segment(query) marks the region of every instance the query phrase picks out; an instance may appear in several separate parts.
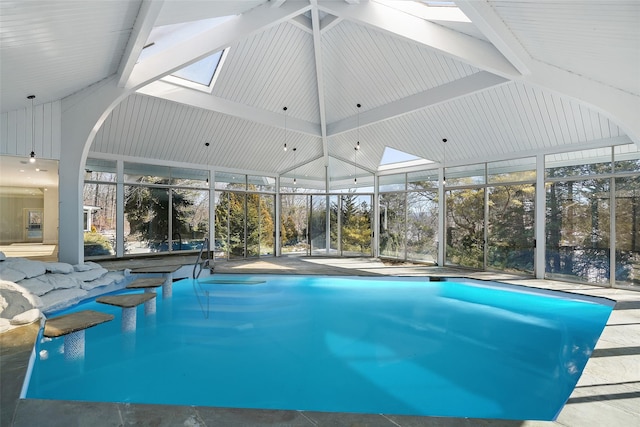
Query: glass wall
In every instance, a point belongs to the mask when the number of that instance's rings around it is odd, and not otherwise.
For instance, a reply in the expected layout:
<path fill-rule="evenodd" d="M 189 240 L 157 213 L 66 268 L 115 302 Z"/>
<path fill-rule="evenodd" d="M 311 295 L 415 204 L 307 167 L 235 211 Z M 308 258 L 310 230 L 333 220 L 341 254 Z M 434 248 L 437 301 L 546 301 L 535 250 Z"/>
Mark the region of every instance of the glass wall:
<path fill-rule="evenodd" d="M 532 274 L 534 270 L 535 240 L 536 157 L 451 167 L 441 172 L 447 178 L 440 184 L 436 169 L 378 176 L 378 200 L 374 202 L 367 173 L 344 164 L 341 180 L 330 180 L 328 193 L 319 181 L 313 184 L 280 177 L 280 241 L 282 254 L 353 256 L 372 256 L 373 214 L 378 213 L 378 252 L 381 257 L 436 263 L 438 259 L 438 238 L 444 237 L 445 264 L 471 268 Z M 545 243 L 545 277 L 608 285 L 640 287 L 640 152 L 635 144 L 545 155 Z M 103 160 L 88 159 L 84 186 L 85 232 L 85 255 L 90 256 L 113 256 L 119 241 L 126 254 L 196 250 L 209 232 L 209 171 Z M 215 178 L 215 240 L 213 248 L 217 257 L 228 259 L 275 255 L 277 182 L 271 177 L 219 172 Z M 445 214 L 443 231 L 437 230 L 440 211 Z M 445 207 L 438 200 L 439 190 L 444 192 Z M 117 206 L 124 206 L 123 212 L 117 214 Z"/>
<path fill-rule="evenodd" d="M 480 269 L 484 268 L 484 188 L 468 188 L 466 189 L 450 190 L 446 191 L 446 238 L 445 264 Z"/>
<path fill-rule="evenodd" d="M 88 159 L 85 170 L 85 181 L 83 189 L 83 218 L 84 240 L 84 256 L 88 258 L 95 257 L 115 256 L 117 236 L 117 185 L 116 161 Z"/>
<path fill-rule="evenodd" d="M 209 232 L 208 212 L 209 208 L 208 183 L 208 172 L 200 170 L 124 162 L 124 253 L 129 254 L 196 250 L 201 247 Z"/>
<path fill-rule="evenodd" d="M 617 285 L 636 286 L 640 283 L 638 275 L 639 268 L 637 195 L 640 191 L 640 155 L 635 144 L 587 150 L 546 156 L 546 277 L 559 278 L 606 285 L 613 283 Z"/>
<path fill-rule="evenodd" d="M 487 269 L 515 272 L 534 273 L 535 227 L 535 180 L 536 158 L 526 158 L 515 160 L 487 163 L 487 191 L 488 195 L 487 206 Z"/>
<path fill-rule="evenodd" d="M 437 190 L 438 184 L 437 171 L 430 170 L 405 174 L 388 175 L 379 177 L 379 252 L 380 256 L 398 259 L 437 263 L 438 232 L 438 207 Z"/>
<path fill-rule="evenodd" d="M 340 250 L 342 256 L 372 256 L 372 251 L 371 241 L 372 239 L 372 206 L 371 202 L 372 198 L 370 195 L 345 194 L 340 197 L 340 237 Z"/>
<path fill-rule="evenodd" d="M 275 178 L 267 177 L 217 172 L 215 176 L 215 197 L 216 201 L 215 212 L 215 233 L 214 254 L 216 258 L 231 259 L 239 259 L 251 257 L 275 256 Z"/>
<path fill-rule="evenodd" d="M 280 198 L 281 202 L 281 217 L 280 224 L 281 253 L 284 255 L 310 255 L 310 248 L 308 240 L 308 226 L 309 220 L 308 195 L 304 194 L 282 194 Z"/>

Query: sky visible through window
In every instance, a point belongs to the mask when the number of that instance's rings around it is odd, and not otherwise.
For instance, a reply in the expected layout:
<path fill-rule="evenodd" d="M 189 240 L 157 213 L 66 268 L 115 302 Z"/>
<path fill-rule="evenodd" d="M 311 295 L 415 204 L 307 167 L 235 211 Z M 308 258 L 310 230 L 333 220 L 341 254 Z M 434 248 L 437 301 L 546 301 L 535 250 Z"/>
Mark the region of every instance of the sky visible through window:
<path fill-rule="evenodd" d="M 177 71 L 172 74 L 173 76 L 188 80 L 208 87 L 210 85 L 223 53 L 223 49 L 203 59 Z"/>
<path fill-rule="evenodd" d="M 419 160 L 426 160 L 422 158 L 399 150 L 394 149 L 390 147 L 385 147 L 382 158 L 381 157 L 380 165 L 387 165 L 407 162 Z"/>

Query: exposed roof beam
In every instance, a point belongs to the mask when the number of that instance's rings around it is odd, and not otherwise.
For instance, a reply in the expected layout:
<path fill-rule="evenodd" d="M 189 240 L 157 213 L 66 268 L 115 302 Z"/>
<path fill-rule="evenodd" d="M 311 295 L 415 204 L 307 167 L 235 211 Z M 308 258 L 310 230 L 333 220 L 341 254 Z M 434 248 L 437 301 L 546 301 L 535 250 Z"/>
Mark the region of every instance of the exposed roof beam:
<path fill-rule="evenodd" d="M 320 4 L 320 9 L 339 17 L 384 31 L 418 44 L 429 47 L 441 53 L 479 68 L 510 79 L 522 76 L 520 72 L 506 59 L 496 47 L 489 43 L 433 23 L 382 4 L 374 2 L 370 2 L 354 5 L 338 2 L 327 1 Z"/>
<path fill-rule="evenodd" d="M 206 93 L 183 88 L 167 82 L 160 80 L 152 83 L 138 90 L 137 93 L 152 96 L 171 101 L 228 115 L 278 128 L 285 128 L 282 119 L 282 114 L 259 109 L 242 104 L 216 97 Z M 294 118 L 289 116 L 287 119 L 287 130 L 309 135 L 316 137 L 320 136 L 320 131 L 317 124 Z"/>
<path fill-rule="evenodd" d="M 313 34 L 311 20 L 309 19 L 304 15 L 298 15 L 291 19 L 289 22 L 299 28 L 305 31 L 310 34 Z"/>
<path fill-rule="evenodd" d="M 303 160 L 299 162 L 280 171 L 279 172 L 280 175 L 283 175 L 293 171 L 303 166 L 311 163 L 315 161 L 324 157 L 324 155 L 319 155 L 309 159 Z"/>
<path fill-rule="evenodd" d="M 399 100 L 361 113 L 359 123 L 361 127 L 367 126 L 407 114 L 485 90 L 509 82 L 507 79 L 485 71 L 477 73 Z M 327 136 L 331 137 L 358 128 L 357 117 L 353 116 L 327 125 Z"/>
<path fill-rule="evenodd" d="M 334 154 L 330 156 L 335 159 L 365 171 L 371 174 L 375 174 L 377 171 L 370 168 L 362 165 L 361 163 L 357 163 L 357 164 L 352 160 L 350 160 Z"/>
<path fill-rule="evenodd" d="M 118 87 L 124 87 L 129 78 L 151 32 L 158 16 L 164 4 L 164 0 L 151 1 L 149 0 L 144 0 L 141 5 L 130 37 L 118 69 L 119 80 Z"/>
<path fill-rule="evenodd" d="M 531 57 L 500 17 L 496 14 L 488 3 L 482 0 L 457 0 L 456 4 L 460 9 L 500 52 L 524 75 L 530 74 L 530 70 L 528 65 L 531 61 Z"/>
<path fill-rule="evenodd" d="M 136 65 L 126 85 L 127 88 L 137 89 L 153 81 L 170 74 L 211 54 L 227 47 L 234 42 L 260 32 L 277 25 L 307 11 L 311 6 L 302 2 L 287 2 L 278 8 L 272 8 L 266 3 L 187 40 L 178 43 L 147 59 Z"/>
<path fill-rule="evenodd" d="M 321 22 L 321 34 L 323 34 L 327 32 L 332 28 L 342 21 L 342 19 L 337 17 L 333 15 L 327 15 Z"/>
<path fill-rule="evenodd" d="M 312 20 L 313 40 L 316 76 L 320 118 L 320 130 L 322 141 L 325 166 L 329 164 L 329 155 L 327 135 L 326 108 L 324 96 L 325 92 L 323 77 L 322 56 L 321 45 L 320 22 L 319 15 L 317 7 L 313 7 L 311 11 Z M 317 6 L 317 0 L 311 0 L 312 6 Z"/>

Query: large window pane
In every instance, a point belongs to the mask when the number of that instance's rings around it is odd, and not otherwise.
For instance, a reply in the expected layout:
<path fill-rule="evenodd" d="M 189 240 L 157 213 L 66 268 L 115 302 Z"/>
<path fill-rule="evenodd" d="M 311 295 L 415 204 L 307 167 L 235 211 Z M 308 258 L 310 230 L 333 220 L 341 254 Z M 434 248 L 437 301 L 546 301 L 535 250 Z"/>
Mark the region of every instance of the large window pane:
<path fill-rule="evenodd" d="M 547 184 L 546 241 L 546 272 L 549 277 L 566 278 L 587 282 L 605 284 L 609 282 L 610 268 L 609 259 L 610 245 L 610 208 L 609 203 L 610 179 L 589 179 L 577 181 L 555 182 Z"/>
<path fill-rule="evenodd" d="M 164 251 L 168 250 L 169 198 L 169 190 L 164 188 L 158 188 L 143 186 L 136 186 L 126 185 L 125 190 L 124 225 L 125 253 L 132 254 Z"/>
<path fill-rule="evenodd" d="M 471 189 L 447 191 L 446 202 L 446 263 L 461 266 L 482 269 L 484 262 L 484 189 L 475 189 Z"/>
<path fill-rule="evenodd" d="M 215 189 L 226 190 L 246 190 L 246 175 L 242 174 L 229 173 L 225 172 L 215 172 Z"/>
<path fill-rule="evenodd" d="M 248 189 L 252 191 L 269 192 L 275 192 L 275 178 L 263 176 L 258 176 L 248 175 L 247 177 Z"/>
<path fill-rule="evenodd" d="M 446 185 L 450 187 L 453 186 L 462 186 L 484 184 L 485 182 L 485 163 L 480 164 L 468 165 L 463 166 L 451 167 L 446 168 L 445 173 Z"/>
<path fill-rule="evenodd" d="M 505 161 L 493 162 L 487 163 L 487 177 L 488 183 L 501 183 L 527 181 L 535 181 L 536 175 L 536 157 L 531 157 L 529 158 L 516 159 Z"/>
<path fill-rule="evenodd" d="M 205 238 L 208 237 L 209 227 L 209 193 L 205 190 L 181 189 L 172 189 L 172 250 L 176 251 L 185 250 L 195 250 L 201 248 Z"/>
<path fill-rule="evenodd" d="M 407 258 L 411 260 L 421 261 L 437 263 L 438 235 L 438 211 L 437 192 L 431 191 L 414 191 L 407 193 L 407 207 L 408 211 L 407 220 L 407 235 L 406 240 L 407 254 Z"/>
<path fill-rule="evenodd" d="M 637 144 L 631 144 L 618 146 L 614 147 L 615 172 L 640 172 L 640 149 Z"/>
<path fill-rule="evenodd" d="M 379 192 L 402 191 L 406 190 L 406 174 L 396 174 L 392 175 L 379 176 L 378 180 L 378 184 Z"/>
<path fill-rule="evenodd" d="M 231 194 L 227 192 L 215 191 L 215 224 L 214 237 L 215 239 L 213 247 L 215 258 L 227 259 L 229 256 L 229 207 L 230 205 L 229 194 Z"/>
<path fill-rule="evenodd" d="M 252 193 L 248 193 L 247 198 L 247 257 L 255 257 L 263 255 L 273 255 L 274 241 L 273 237 L 274 227 L 273 214 L 274 216 L 274 209 L 273 196 L 269 196 Z"/>
<path fill-rule="evenodd" d="M 171 168 L 171 184 L 176 186 L 191 187 L 208 188 L 209 184 L 209 173 L 207 170 L 203 170 L 183 168 Z"/>
<path fill-rule="evenodd" d="M 132 163 L 124 162 L 124 181 L 127 182 L 150 183 L 158 183 L 169 184 L 169 180 L 171 175 L 170 167 L 157 165 Z"/>
<path fill-rule="evenodd" d="M 547 178 L 560 178 L 572 176 L 580 176 L 611 173 L 612 151 L 611 147 L 594 149 L 549 155 L 545 156 L 545 170 Z"/>
<path fill-rule="evenodd" d="M 115 255 L 116 229 L 116 185 L 112 184 L 92 183 L 85 183 L 83 190 L 84 231 L 84 256 L 86 257 Z"/>
<path fill-rule="evenodd" d="M 354 194 L 341 195 L 341 233 L 342 241 L 341 243 L 342 255 L 355 256 L 371 256 L 371 196 L 358 196 Z"/>
<path fill-rule="evenodd" d="M 307 237 L 309 196 L 304 194 L 300 195 L 296 194 L 283 194 L 281 197 L 281 228 L 280 232 L 281 244 L 281 254 L 309 255 L 309 247 Z"/>
<path fill-rule="evenodd" d="M 438 170 L 426 170 L 428 171 L 412 172 L 407 174 L 407 182 L 408 190 L 437 190 L 439 183 Z"/>
<path fill-rule="evenodd" d="M 615 278 L 616 284 L 640 287 L 640 176 L 624 178 L 617 178 L 615 182 L 616 224 L 616 257 Z"/>
<path fill-rule="evenodd" d="M 244 193 L 228 192 L 228 228 L 229 250 L 229 258 L 244 258 L 246 255 L 245 249 L 246 215 L 246 198 Z"/>
<path fill-rule="evenodd" d="M 326 229 L 327 225 L 326 214 L 326 195 L 320 195 L 316 196 L 310 196 L 311 200 L 310 225 L 310 232 L 311 254 L 324 255 L 326 254 Z"/>
<path fill-rule="evenodd" d="M 85 171 L 84 178 L 85 180 L 109 182 L 116 182 L 117 178 L 116 167 L 116 161 L 88 158 L 85 164 Z"/>
<path fill-rule="evenodd" d="M 380 216 L 379 225 L 379 252 L 380 256 L 400 259 L 405 259 L 406 241 L 405 220 L 406 198 L 406 193 L 381 193 L 379 196 L 379 212 Z"/>
<path fill-rule="evenodd" d="M 535 211 L 534 207 L 535 195 L 535 186 L 526 184 L 521 185 L 501 186 L 489 188 L 488 231 L 488 244 L 487 267 L 503 271 L 532 273 L 534 268 L 534 240 L 535 234 L 534 225 Z"/>

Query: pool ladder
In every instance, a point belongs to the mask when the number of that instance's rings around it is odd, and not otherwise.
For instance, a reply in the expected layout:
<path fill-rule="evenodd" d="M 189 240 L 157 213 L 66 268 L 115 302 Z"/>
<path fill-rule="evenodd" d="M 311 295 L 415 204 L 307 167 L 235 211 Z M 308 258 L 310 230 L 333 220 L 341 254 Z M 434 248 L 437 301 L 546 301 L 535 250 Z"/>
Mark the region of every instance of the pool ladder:
<path fill-rule="evenodd" d="M 198 279 L 203 269 L 208 268 L 212 273 L 214 268 L 212 254 L 210 248 L 210 243 L 208 238 L 205 239 L 197 257 L 196 261 L 194 265 L 193 274 L 193 279 Z M 206 247 L 206 254 L 203 258 L 203 253 L 205 250 Z"/>

